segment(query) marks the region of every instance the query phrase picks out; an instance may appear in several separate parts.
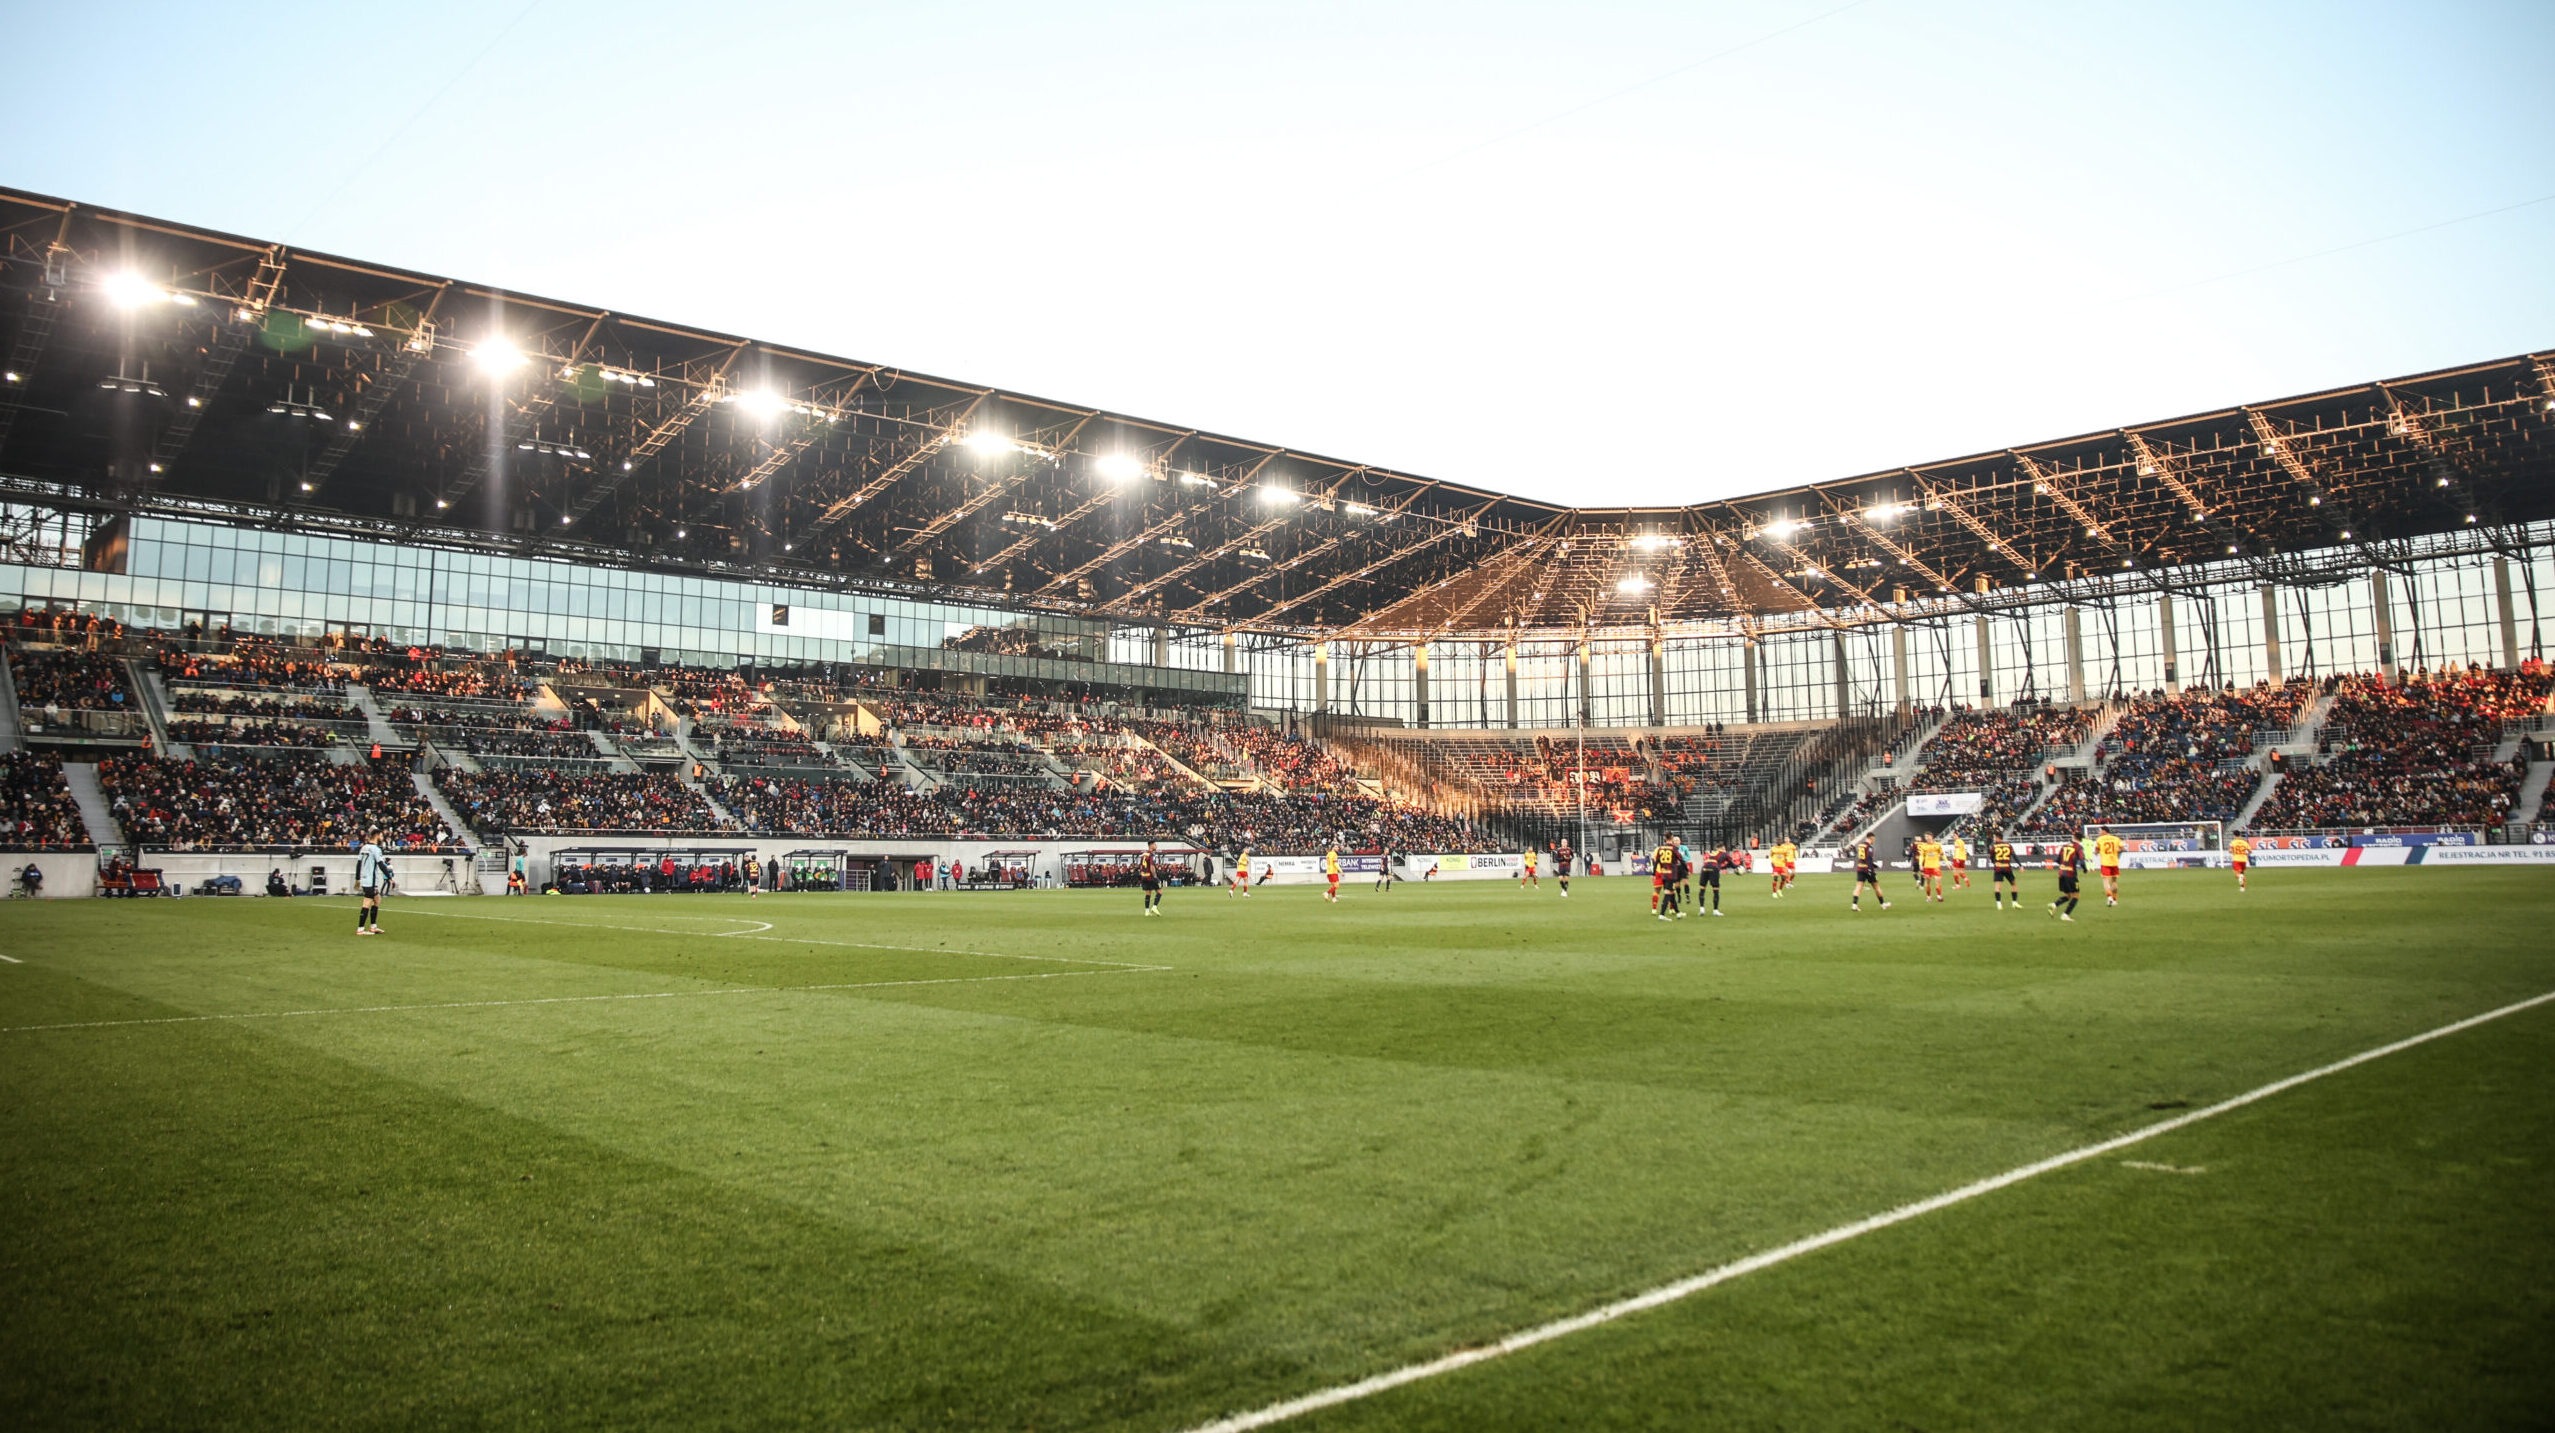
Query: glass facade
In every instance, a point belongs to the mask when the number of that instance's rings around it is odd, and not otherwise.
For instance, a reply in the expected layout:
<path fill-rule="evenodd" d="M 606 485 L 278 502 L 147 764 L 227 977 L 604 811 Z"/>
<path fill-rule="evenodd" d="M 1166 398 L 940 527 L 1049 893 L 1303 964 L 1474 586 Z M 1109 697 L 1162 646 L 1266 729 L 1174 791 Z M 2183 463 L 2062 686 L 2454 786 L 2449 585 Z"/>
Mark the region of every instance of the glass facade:
<path fill-rule="evenodd" d="M 174 629 L 190 621 L 303 640 L 334 631 L 471 650 L 529 649 L 583 660 L 777 666 L 823 663 L 1139 688 L 1175 702 L 1331 712 L 1414 725 L 1421 723 L 1419 669 L 1409 644 L 1344 640 L 1315 644 L 1194 629 L 1176 631 L 1073 617 L 173 521 L 141 518 L 130 528 L 121 574 L 0 564 L 0 597 L 93 610 L 139 627 Z M 2177 577 L 2170 596 L 2151 590 L 1981 615 L 1948 607 L 1902 622 L 1664 640 L 1619 634 L 1522 637 L 1512 651 L 1503 641 L 1445 640 L 1429 648 L 1427 723 L 1436 727 L 1559 727 L 1650 724 L 1655 708 L 1669 725 L 1822 720 L 1895 708 L 2045 698 L 2098 697 L 2179 683 L 2238 682 L 2397 666 L 2494 665 L 2543 653 L 2543 601 L 2555 587 L 2555 548 L 2421 558 L 2312 585 L 2264 586 L 2247 575 Z"/>
<path fill-rule="evenodd" d="M 137 627 L 175 630 L 189 622 L 290 639 L 310 640 L 332 632 L 474 651 L 525 650 L 592 661 L 779 666 L 825 663 L 1144 688 L 1187 703 L 1239 703 L 1242 677 L 1150 664 L 1151 632 L 1092 619 L 582 565 L 574 563 L 144 518 L 131 525 L 121 574 L 0 564 L 0 592 L 35 606 L 76 605 Z"/>

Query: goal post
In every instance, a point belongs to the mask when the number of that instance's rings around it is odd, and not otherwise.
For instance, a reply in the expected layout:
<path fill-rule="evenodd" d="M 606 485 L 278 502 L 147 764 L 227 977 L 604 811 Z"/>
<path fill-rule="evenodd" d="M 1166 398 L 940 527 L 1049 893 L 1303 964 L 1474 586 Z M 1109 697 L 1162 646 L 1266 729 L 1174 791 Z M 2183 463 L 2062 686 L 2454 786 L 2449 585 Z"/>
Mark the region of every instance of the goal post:
<path fill-rule="evenodd" d="M 2090 824 L 2083 828 L 2082 839 L 2089 853 L 2096 838 L 2106 828 L 2123 843 L 2123 864 L 2135 867 L 2214 864 L 2222 859 L 2227 845 L 2224 820 L 2193 820 L 2170 822 Z"/>

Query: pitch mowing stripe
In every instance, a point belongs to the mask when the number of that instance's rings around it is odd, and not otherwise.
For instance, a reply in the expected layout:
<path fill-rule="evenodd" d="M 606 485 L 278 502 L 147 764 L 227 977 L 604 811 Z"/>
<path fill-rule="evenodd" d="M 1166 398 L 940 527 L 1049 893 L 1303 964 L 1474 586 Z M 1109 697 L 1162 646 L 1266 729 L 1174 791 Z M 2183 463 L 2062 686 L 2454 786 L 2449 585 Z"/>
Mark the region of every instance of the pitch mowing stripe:
<path fill-rule="evenodd" d="M 765 934 L 774 929 L 772 923 L 741 916 L 702 916 L 672 915 L 668 918 L 751 923 L 756 929 L 721 932 L 702 932 L 656 927 L 641 927 L 579 921 L 562 921 L 450 911 L 401 908 L 400 914 L 584 929 L 607 929 L 709 938 L 755 939 L 789 943 L 947 955 L 964 955 L 984 958 L 1110 966 L 1130 970 L 1164 971 L 1174 967 L 1091 958 L 994 952 L 936 946 L 919 946 L 836 940 L 811 937 Z"/>
<path fill-rule="evenodd" d="M 210 1014 L 0 1027 L 0 1034 L 208 1022 L 243 1021 L 327 1016 L 636 1000 L 656 1000 L 735 995 L 771 994 L 1031 980 L 1141 973 L 1170 967 L 1128 967 L 1112 969 L 969 977 L 955 977 L 777 986 L 728 987 L 683 991 L 634 992 L 486 1000 Z"/>
<path fill-rule="evenodd" d="M 2140 1143 L 2269 1098 L 2304 1084 L 2555 1001 L 2554 990 L 2284 1078 L 2203 1108 L 1993 1176 L 1789 1243 L 1564 1319 L 1523 1330 L 1496 1341 L 1197 1426 L 1189 1433 L 1247 1433 L 1505 1356 L 1683 1299 L 1758 1271 Z"/>

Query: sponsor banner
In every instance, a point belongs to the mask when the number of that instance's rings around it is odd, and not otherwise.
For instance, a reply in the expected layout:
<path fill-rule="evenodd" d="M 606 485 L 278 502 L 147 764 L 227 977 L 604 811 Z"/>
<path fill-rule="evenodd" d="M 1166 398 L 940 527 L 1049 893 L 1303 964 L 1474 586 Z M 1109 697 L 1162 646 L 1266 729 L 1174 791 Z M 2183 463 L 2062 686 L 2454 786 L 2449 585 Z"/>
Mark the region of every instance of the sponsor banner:
<path fill-rule="evenodd" d="M 2417 851 L 2418 863 L 2427 866 L 2470 864 L 2555 864 L 2555 845 L 2533 844 L 2494 846 L 2471 845 L 2463 846 L 2437 845 Z"/>
<path fill-rule="evenodd" d="M 2202 852 L 2209 849 L 2205 841 L 2196 836 L 2162 837 L 2149 836 L 2122 838 L 2124 853 L 2183 853 Z"/>
<path fill-rule="evenodd" d="M 2257 841 L 2249 864 L 2259 867 L 2341 867 L 2350 853 L 2347 849 L 2316 846 L 2299 846 L 2280 848 L 2269 848 Z"/>
<path fill-rule="evenodd" d="M 1457 854 L 1414 853 L 1404 856 L 1405 863 L 1414 870 L 1427 870 L 1433 863 L 1441 876 L 1462 872 L 1477 872 L 1512 875 L 1520 873 L 1523 867 L 1523 856 L 1517 853 Z M 1538 862 L 1539 872 L 1553 869 L 1554 858 L 1541 855 Z"/>
<path fill-rule="evenodd" d="M 2255 836 L 2250 838 L 2258 859 L 2261 852 L 2279 851 L 2337 850 L 2349 845 L 2349 838 L 2339 835 L 2292 835 L 2288 836 Z"/>
<path fill-rule="evenodd" d="M 1320 883 L 1325 881 L 1322 857 L 1318 856 L 1254 856 L 1254 882 L 1258 881 L 1264 866 L 1274 884 Z M 1379 855 L 1342 853 L 1340 860 L 1343 882 L 1361 874 L 1371 880 L 1381 861 Z"/>
<path fill-rule="evenodd" d="M 2479 846 L 2484 844 L 2474 832 L 2441 832 L 2386 835 L 2356 835 L 2345 838 L 2349 845 L 2356 847 Z"/>
<path fill-rule="evenodd" d="M 1397 874 L 1408 880 L 1514 880 L 1523 873 L 1523 857 L 1515 853 L 1499 854 L 1417 853 L 1404 856 L 1397 866 Z M 1553 858 L 1545 856 L 1538 860 L 1538 876 L 1551 876 L 1557 871 Z"/>
<path fill-rule="evenodd" d="M 1907 801 L 1907 814 L 1913 817 L 1935 817 L 1971 814 L 1980 809 L 1983 799 L 1982 793 L 1974 792 L 1912 794 Z"/>
<path fill-rule="evenodd" d="M 2222 854 L 2170 842 L 2151 842 L 2142 844 L 2133 843 L 2126 845 L 2120 865 L 2126 869 L 2149 870 L 2187 868 L 2205 868 L 2227 864 Z"/>

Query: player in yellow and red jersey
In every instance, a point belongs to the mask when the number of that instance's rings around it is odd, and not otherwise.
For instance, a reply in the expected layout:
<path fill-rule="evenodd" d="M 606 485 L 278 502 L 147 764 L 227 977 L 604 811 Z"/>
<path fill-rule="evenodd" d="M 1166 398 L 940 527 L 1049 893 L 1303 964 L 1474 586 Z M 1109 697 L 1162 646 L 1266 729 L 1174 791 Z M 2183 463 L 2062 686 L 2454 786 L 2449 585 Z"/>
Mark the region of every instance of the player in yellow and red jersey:
<path fill-rule="evenodd" d="M 1327 882 L 1326 901 L 1336 904 L 1341 871 L 1339 852 L 1336 843 L 1326 849 L 1323 867 Z"/>
<path fill-rule="evenodd" d="M 2230 842 L 2228 849 L 2233 869 L 2240 892 L 2247 890 L 2247 874 L 2252 847 L 2249 839 L 2239 835 Z"/>
<path fill-rule="evenodd" d="M 2116 907 L 2118 903 L 2118 882 L 2123 842 L 2106 827 L 2101 829 L 2094 842 L 2094 850 L 2101 874 L 2107 905 Z"/>
<path fill-rule="evenodd" d="M 1916 844 L 1915 855 L 1921 876 L 1921 887 L 1928 902 L 1940 902 L 1944 900 L 1942 877 L 1943 847 L 1939 840 L 1930 835 L 1919 836 Z"/>
<path fill-rule="evenodd" d="M 1787 839 L 1774 844 L 1769 853 L 1772 886 L 1770 894 L 1779 899 L 1791 884 L 1797 860 L 1798 847 Z"/>

